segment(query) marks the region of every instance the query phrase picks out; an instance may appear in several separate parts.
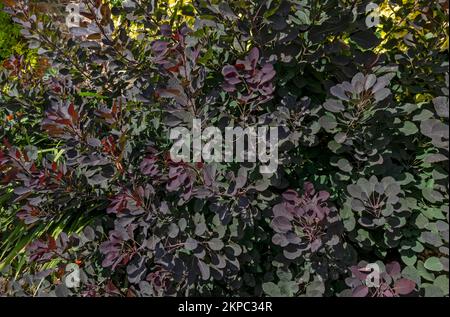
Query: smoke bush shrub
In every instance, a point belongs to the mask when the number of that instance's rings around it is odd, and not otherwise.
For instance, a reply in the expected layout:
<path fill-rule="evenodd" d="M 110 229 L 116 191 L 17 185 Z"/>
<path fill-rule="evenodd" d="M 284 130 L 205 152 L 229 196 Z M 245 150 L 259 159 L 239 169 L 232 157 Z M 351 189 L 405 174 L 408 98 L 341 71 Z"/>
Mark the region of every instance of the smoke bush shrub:
<path fill-rule="evenodd" d="M 0 151 L 1 206 L 18 217 L 2 237 L 7 237 L 16 227 L 39 235 L 25 247 L 29 266 L 17 270 L 5 256 L 9 245 L 2 242 L 0 294 L 11 296 L 206 296 L 448 296 L 448 1 L 372 1 L 380 6 L 380 25 L 370 26 L 366 23 L 366 1 L 352 3 L 335 0 L 228 1 L 197 0 L 171 9 L 166 2 L 135 0 L 110 5 L 105 1 L 84 0 L 83 23 L 69 30 L 56 19 L 30 11 L 27 0 L 5 7 L 32 48 L 49 61 L 45 74 L 25 81 L 23 69 L 4 68 L 0 74 L 2 114 L 25 112 L 29 120 L 1 125 L 3 141 Z M 237 163 L 175 162 L 169 158 L 171 127 L 191 127 L 193 118 L 200 118 L 203 126 L 236 126 L 244 128 L 261 124 L 280 127 L 279 167 L 274 174 L 260 174 L 260 162 Z M 44 136 L 41 141 L 25 145 L 15 143 L 18 127 L 32 129 Z M 379 284 L 367 284 L 367 265 L 375 263 L 380 269 Z M 74 266 L 79 273 L 79 284 L 72 288 Z M 53 145 L 57 152 L 45 151 Z"/>

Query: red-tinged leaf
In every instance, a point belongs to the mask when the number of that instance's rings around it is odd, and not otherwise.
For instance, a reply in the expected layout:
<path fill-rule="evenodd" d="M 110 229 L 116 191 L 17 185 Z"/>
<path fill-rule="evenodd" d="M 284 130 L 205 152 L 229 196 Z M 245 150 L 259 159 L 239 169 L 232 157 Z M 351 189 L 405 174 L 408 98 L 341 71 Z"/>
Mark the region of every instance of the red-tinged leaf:
<path fill-rule="evenodd" d="M 68 108 L 68 113 L 73 117 L 75 113 L 74 104 L 72 103 L 71 102 Z"/>
<path fill-rule="evenodd" d="M 65 125 L 66 125 L 70 126 L 72 123 L 69 119 L 58 119 L 53 122 L 60 124 Z M 55 129 L 56 131 L 56 128 Z"/>
<path fill-rule="evenodd" d="M 33 171 L 33 173 L 38 171 L 36 167 L 35 163 L 32 163 L 30 170 L 32 173 Z"/>
<path fill-rule="evenodd" d="M 19 173 L 19 169 L 16 167 L 12 167 L 10 168 L 6 165 L 1 165 L 0 163 L 0 170 L 4 171 L 7 170 L 6 175 L 5 173 L 3 180 L 2 178 L 2 183 L 8 183 L 12 180 L 16 178 L 17 174 Z"/>
<path fill-rule="evenodd" d="M 180 39 L 180 34 L 179 33 L 175 33 L 172 37 L 175 41 L 179 41 Z"/>
<path fill-rule="evenodd" d="M 57 168 L 57 163 L 56 162 L 52 162 L 52 163 L 51 167 L 54 172 L 56 172 Z"/>
<path fill-rule="evenodd" d="M 124 208 L 126 203 L 125 201 L 120 199 L 121 200 L 114 200 L 107 209 L 107 213 L 118 213 Z"/>
<path fill-rule="evenodd" d="M 416 284 L 414 281 L 407 279 L 403 278 L 398 280 L 397 280 L 394 285 L 394 289 L 396 293 L 397 294 L 402 295 L 406 295 L 410 293 L 415 289 Z"/>
<path fill-rule="evenodd" d="M 116 115 L 117 111 L 117 106 L 116 102 L 114 102 L 112 107 L 111 109 L 111 113 L 115 115 Z M 108 113 L 104 113 L 105 117 L 106 115 L 112 118 L 112 115 Z"/>
<path fill-rule="evenodd" d="M 12 147 L 7 138 L 5 136 L 3 139 L 3 144 L 7 147 L 5 148 L 10 149 Z"/>
<path fill-rule="evenodd" d="M 177 65 L 167 68 L 168 71 L 176 73 L 179 72 L 179 68 L 182 64 L 183 63 L 178 63 Z"/>
<path fill-rule="evenodd" d="M 106 288 L 106 292 L 110 294 L 114 294 L 119 295 L 121 294 L 120 291 L 114 284 L 110 279 L 107 283 Z"/>
<path fill-rule="evenodd" d="M 14 0 L 1 0 L 0 2 L 4 4 L 5 6 L 14 7 L 16 4 Z"/>
<path fill-rule="evenodd" d="M 177 66 L 170 67 L 167 69 L 168 71 L 176 73 L 179 71 L 179 67 L 176 65 Z"/>
<path fill-rule="evenodd" d="M 127 291 L 126 297 L 136 297 L 136 295 L 133 291 L 133 290 L 129 288 Z"/>
<path fill-rule="evenodd" d="M 126 265 L 130 262 L 131 259 L 130 254 L 125 254 L 122 259 L 121 264 Z"/>
<path fill-rule="evenodd" d="M 57 270 L 56 275 L 58 278 L 62 278 L 64 276 L 65 272 L 65 268 L 63 266 L 61 267 Z"/>
<path fill-rule="evenodd" d="M 235 65 L 236 69 L 241 70 L 243 70 L 245 67 L 245 65 L 239 62 L 238 61 Z"/>
<path fill-rule="evenodd" d="M 57 247 L 55 239 L 53 237 L 49 237 L 48 242 L 48 249 L 51 250 L 55 250 Z"/>
<path fill-rule="evenodd" d="M 45 181 L 45 174 L 44 176 L 43 174 L 39 176 L 39 184 L 40 186 L 44 185 Z"/>
<path fill-rule="evenodd" d="M 56 180 L 59 182 L 62 178 L 63 177 L 63 173 L 61 171 L 59 172 L 58 173 L 56 177 Z"/>
<path fill-rule="evenodd" d="M 78 115 L 76 111 L 75 110 L 74 105 L 75 104 L 71 103 L 68 108 L 68 112 L 71 117 L 72 117 L 73 121 L 77 121 L 78 119 Z"/>
<path fill-rule="evenodd" d="M 354 297 L 365 297 L 367 296 L 369 291 L 368 287 L 364 285 L 360 285 L 353 290 L 352 295 Z"/>

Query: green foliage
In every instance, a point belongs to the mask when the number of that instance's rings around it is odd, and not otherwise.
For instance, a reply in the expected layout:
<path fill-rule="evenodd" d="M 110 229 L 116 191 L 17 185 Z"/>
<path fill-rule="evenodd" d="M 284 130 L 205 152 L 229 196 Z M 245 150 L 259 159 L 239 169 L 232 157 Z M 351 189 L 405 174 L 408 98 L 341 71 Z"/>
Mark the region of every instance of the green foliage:
<path fill-rule="evenodd" d="M 19 54 L 23 53 L 23 47 L 20 43 L 19 39 L 20 33 L 20 27 L 13 23 L 10 17 L 7 13 L 3 12 L 3 4 L 0 3 L 0 62 L 14 54 L 18 53 Z"/>

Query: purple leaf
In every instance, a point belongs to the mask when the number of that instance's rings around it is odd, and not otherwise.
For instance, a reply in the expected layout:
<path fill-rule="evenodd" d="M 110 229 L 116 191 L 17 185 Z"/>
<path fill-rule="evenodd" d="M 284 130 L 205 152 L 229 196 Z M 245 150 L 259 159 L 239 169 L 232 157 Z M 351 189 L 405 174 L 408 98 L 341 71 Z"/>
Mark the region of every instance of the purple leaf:
<path fill-rule="evenodd" d="M 406 295 L 410 293 L 414 290 L 416 285 L 414 281 L 407 279 L 404 278 L 397 280 L 394 285 L 394 289 L 397 294 L 402 295 Z"/>
<path fill-rule="evenodd" d="M 367 296 L 369 291 L 368 287 L 364 285 L 360 285 L 353 290 L 352 295 L 354 297 L 365 297 Z"/>
<path fill-rule="evenodd" d="M 299 198 L 297 192 L 296 192 L 293 190 L 286 190 L 282 195 L 285 201 L 290 202 L 288 203 L 292 203 L 295 205 L 299 203 Z"/>
<path fill-rule="evenodd" d="M 347 101 L 349 101 L 349 97 L 346 94 L 345 90 L 343 89 L 342 85 L 338 85 L 333 87 L 330 89 L 331 94 L 337 97 L 342 100 Z"/>
<path fill-rule="evenodd" d="M 292 226 L 290 222 L 287 218 L 279 216 L 279 217 L 274 218 L 272 222 L 272 227 L 273 225 L 274 230 L 280 233 L 285 233 L 292 229 Z"/>
<path fill-rule="evenodd" d="M 401 268 L 399 263 L 395 261 L 386 264 L 386 271 L 390 276 L 394 277 L 399 275 L 401 271 Z"/>

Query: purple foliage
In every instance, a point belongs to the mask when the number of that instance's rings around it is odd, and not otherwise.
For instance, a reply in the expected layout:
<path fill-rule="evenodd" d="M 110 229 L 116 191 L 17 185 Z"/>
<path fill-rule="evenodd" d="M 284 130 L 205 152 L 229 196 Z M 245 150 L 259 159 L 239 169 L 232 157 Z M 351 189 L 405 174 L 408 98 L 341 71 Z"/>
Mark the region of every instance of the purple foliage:
<path fill-rule="evenodd" d="M 276 74 L 272 64 L 266 63 L 259 66 L 260 56 L 258 48 L 253 48 L 243 60 L 237 60 L 234 65 L 227 65 L 223 67 L 222 71 L 225 81 L 223 88 L 226 91 L 230 93 L 239 92 L 237 99 L 240 102 L 244 104 L 252 103 L 256 105 L 264 103 L 273 98 L 274 86 L 272 81 Z"/>

